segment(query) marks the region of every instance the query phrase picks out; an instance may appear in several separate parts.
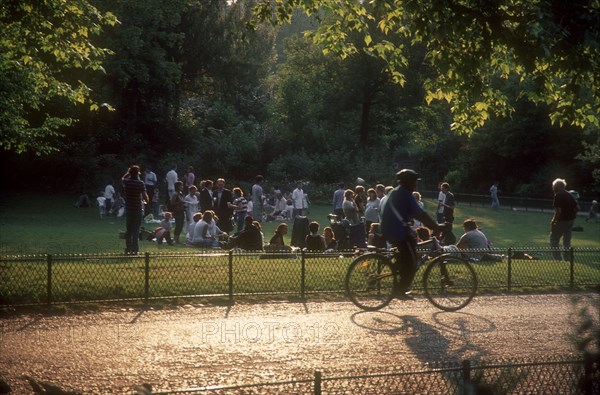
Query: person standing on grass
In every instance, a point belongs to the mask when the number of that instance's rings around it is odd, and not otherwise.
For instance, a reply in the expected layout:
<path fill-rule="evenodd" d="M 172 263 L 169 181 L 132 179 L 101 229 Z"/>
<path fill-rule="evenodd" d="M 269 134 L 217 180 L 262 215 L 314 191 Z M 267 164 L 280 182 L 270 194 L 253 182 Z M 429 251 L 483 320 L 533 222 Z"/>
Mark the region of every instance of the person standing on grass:
<path fill-rule="evenodd" d="M 264 194 L 263 189 L 261 185 L 264 179 L 262 175 L 257 175 L 255 179 L 255 183 L 252 187 L 251 193 L 252 197 L 252 211 L 252 215 L 254 219 L 259 222 L 263 222 L 263 207 L 264 205 L 263 200 Z"/>
<path fill-rule="evenodd" d="M 144 183 L 140 178 L 140 167 L 137 165 L 131 165 L 127 173 L 122 177 L 123 189 L 125 197 L 126 213 L 126 230 L 125 237 L 126 243 L 125 254 L 137 254 L 139 251 L 139 238 L 144 205 L 148 200 L 148 196 L 146 192 Z"/>
<path fill-rule="evenodd" d="M 171 197 L 175 192 L 175 184 L 178 180 L 177 167 L 176 165 L 173 165 L 170 171 L 166 173 L 165 180 L 166 184 L 167 182 L 167 188 L 168 192 L 167 199 L 170 199 Z"/>
<path fill-rule="evenodd" d="M 442 187 L 444 183 L 440 182 L 439 186 L 438 201 L 438 205 L 436 211 L 436 219 L 438 223 L 443 223 L 445 222 L 444 215 L 444 204 L 446 196 L 443 191 Z"/>
<path fill-rule="evenodd" d="M 367 196 L 368 196 L 365 207 L 365 230 L 367 234 L 371 227 L 371 223 L 378 223 L 380 219 L 380 200 L 377 196 L 376 190 L 370 187 L 367 191 Z"/>
<path fill-rule="evenodd" d="M 443 208 L 443 212 L 444 222 L 452 224 L 454 221 L 454 210 L 456 205 L 455 200 L 454 194 L 450 190 L 450 186 L 446 182 L 441 185 L 442 191 L 445 195 L 444 200 L 442 204 Z"/>
<path fill-rule="evenodd" d="M 183 181 L 175 181 L 175 190 L 170 199 L 170 209 L 172 213 L 175 220 L 174 238 L 176 244 L 181 244 L 180 239 L 180 235 L 182 232 L 184 226 L 185 216 L 185 199 L 183 193 Z"/>
<path fill-rule="evenodd" d="M 213 180 L 207 179 L 202 182 L 203 187 L 199 193 L 199 197 L 200 211 L 203 212 L 210 210 L 213 210 L 214 206 L 213 191 Z"/>
<path fill-rule="evenodd" d="M 499 209 L 500 203 L 499 204 L 498 191 L 499 193 L 498 188 L 499 182 L 495 181 L 493 185 L 491 186 L 489 190 L 491 199 L 491 205 L 492 209 Z"/>
<path fill-rule="evenodd" d="M 189 192 L 189 188 L 194 185 L 195 181 L 195 177 L 194 170 L 193 166 L 189 166 L 185 177 L 185 186 L 184 193 L 188 193 Z"/>
<path fill-rule="evenodd" d="M 246 218 L 248 211 L 248 202 L 244 196 L 243 190 L 239 187 L 235 187 L 232 191 L 234 197 L 233 202 L 229 203 L 229 207 L 234 210 L 234 217 L 236 222 L 236 226 L 237 232 L 241 232 L 245 227 L 246 222 Z"/>
<path fill-rule="evenodd" d="M 560 240 L 562 236 L 564 249 L 569 249 L 571 246 L 571 234 L 573 225 L 577 214 L 578 208 L 576 200 L 570 193 L 566 191 L 566 180 L 558 178 L 553 181 L 552 186 L 554 197 L 553 203 L 554 213 L 551 221 L 550 244 L 553 249 L 553 258 L 557 260 L 561 260 L 561 254 L 558 250 Z M 568 260 L 567 251 L 563 259 Z"/>
<path fill-rule="evenodd" d="M 234 209 L 230 206 L 233 202 L 233 195 L 231 191 L 225 187 L 225 181 L 223 178 L 219 178 L 216 183 L 217 189 L 213 192 L 214 200 L 213 210 L 218 218 L 217 226 L 224 232 L 229 233 L 234 229 L 232 218 Z"/>
<path fill-rule="evenodd" d="M 302 181 L 297 181 L 297 187 L 293 190 L 292 195 L 293 207 L 294 209 L 293 214 L 293 218 L 304 215 L 305 203 L 305 195 L 303 189 L 303 185 Z"/>
<path fill-rule="evenodd" d="M 344 218 L 343 210 L 344 190 L 344 183 L 339 182 L 341 183 L 338 184 L 338 189 L 334 192 L 333 199 L 333 213 L 338 216 L 340 220 Z"/>
<path fill-rule="evenodd" d="M 591 219 L 598 220 L 600 213 L 600 206 L 598 202 L 599 201 L 593 200 L 591 204 L 589 212 L 587 217 L 585 220 L 586 222 L 590 220 Z"/>
<path fill-rule="evenodd" d="M 147 193 L 149 198 L 149 202 L 154 202 L 154 193 L 155 189 L 158 185 L 158 179 L 156 174 L 152 170 L 150 166 L 147 166 L 143 179 Z M 153 214 L 158 217 L 158 215 L 154 214 L 155 210 L 151 210 Z"/>
<path fill-rule="evenodd" d="M 199 210 L 199 202 L 198 197 L 197 190 L 196 186 L 192 184 L 188 188 L 188 194 L 184 196 L 185 208 L 185 217 L 188 228 L 190 224 L 194 224 L 198 221 L 194 221 L 193 217 Z"/>

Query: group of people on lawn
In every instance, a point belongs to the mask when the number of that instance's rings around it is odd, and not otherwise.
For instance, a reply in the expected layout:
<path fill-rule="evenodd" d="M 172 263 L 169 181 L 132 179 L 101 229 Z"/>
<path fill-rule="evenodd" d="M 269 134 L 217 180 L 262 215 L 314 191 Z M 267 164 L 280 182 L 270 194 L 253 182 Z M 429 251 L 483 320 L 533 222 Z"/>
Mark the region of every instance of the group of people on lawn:
<path fill-rule="evenodd" d="M 160 214 L 162 218 L 152 235 L 158 244 L 184 244 L 195 247 L 214 248 L 238 248 L 246 250 L 261 250 L 266 247 L 275 250 L 288 250 L 283 237 L 288 231 L 287 223 L 280 223 L 269 243 L 265 246 L 261 225 L 262 220 L 275 220 L 290 216 L 283 211 L 293 211 L 293 215 L 303 215 L 308 205 L 308 200 L 300 182 L 290 196 L 293 201 L 291 205 L 292 209 L 284 208 L 282 203 L 276 202 L 273 212 L 265 214 L 264 195 L 261 184 L 264 178 L 258 175 L 252 188 L 252 200 L 245 198 L 241 188 L 235 188 L 231 191 L 225 187 L 225 180 L 219 177 L 214 188 L 211 180 L 202 180 L 200 191 L 190 178 L 191 170 L 183 180 L 179 180 L 174 167 L 166 176 L 169 197 L 167 206 Z M 146 188 L 154 189 L 153 199 L 157 195 L 154 183 L 148 186 L 148 170 L 144 177 L 146 182 L 142 181 L 142 174 L 139 166 L 133 164 L 122 178 L 127 228 L 125 235 L 126 243 L 125 253 L 139 253 L 139 237 L 143 212 L 150 199 Z M 324 247 L 333 245 L 332 233 L 329 229 L 322 240 L 330 240 Z M 186 225 L 185 242 L 180 239 Z M 234 223 L 237 228 L 236 232 L 230 235 L 234 228 Z M 314 229 L 315 224 L 310 224 L 309 228 Z M 184 195 L 184 185 L 188 191 Z M 286 199 L 286 207 L 290 203 Z"/>
<path fill-rule="evenodd" d="M 248 202 L 240 188 L 234 188 L 233 192 L 225 188 L 225 179 L 219 178 L 213 191 L 212 180 L 203 185 L 201 191 L 192 183 L 187 186 L 187 195 L 183 194 L 184 182 L 173 181 L 173 190 L 169 189 L 170 196 L 168 208 L 154 234 L 157 243 L 182 244 L 180 236 L 187 221 L 185 244 L 197 247 L 222 248 L 240 248 L 246 250 L 274 249 L 281 250 L 289 249 L 284 242 L 284 236 L 289 231 L 286 223 L 279 224 L 268 244 L 264 243 L 261 222 L 265 217 L 261 203 L 253 210 L 255 215 L 248 215 Z M 383 248 L 393 245 L 393 230 L 386 231 L 384 224 L 384 208 L 386 204 L 397 209 L 398 203 L 389 205 L 387 201 L 395 188 L 379 184 L 366 190 L 362 184 L 354 189 L 345 189 L 342 183 L 334 193 L 333 208 L 339 219 L 345 218 L 355 231 L 350 231 L 350 247 L 364 247 L 368 245 Z M 435 224 L 429 226 L 413 213 L 410 218 L 404 220 L 413 231 L 415 242 L 428 240 L 432 234 L 439 240 L 441 245 L 455 245 L 459 249 L 484 249 L 490 247 L 490 241 L 478 227 L 475 220 L 467 219 L 463 224 L 464 233 L 457 242 L 452 230 L 454 215 L 455 200 L 448 183 L 441 183 Z M 126 253 L 138 253 L 139 247 L 135 235 L 139 235 L 143 204 L 149 200 L 144 183 L 141 179 L 140 168 L 134 164 L 122 178 L 124 199 L 127 216 Z M 564 191 L 566 184 L 565 180 L 557 179 L 552 183 L 555 190 L 555 215 L 552 220 L 551 245 L 558 248 L 558 239 L 563 238 L 564 247 L 570 246 L 570 228 L 577 205 Z M 338 242 L 331 228 L 327 227 L 319 234 L 320 225 L 314 221 L 309 224 L 309 233 L 306 237 L 306 249 L 317 251 L 336 251 Z M 423 205 L 415 184 L 411 193 L 411 198 L 423 213 Z M 262 195 L 262 176 L 257 176 L 255 183 L 252 187 L 253 195 Z M 294 216 L 303 214 L 304 202 L 299 199 L 298 208 L 294 205 Z M 424 225 L 434 232 L 426 234 L 421 228 L 420 239 L 414 231 Z M 411 169 L 404 169 L 411 183 L 416 177 Z M 306 199 L 300 183 L 294 193 L 300 191 L 300 199 Z M 397 181 L 402 188 L 400 171 L 397 176 Z M 237 228 L 236 232 L 230 235 L 235 223 Z"/>

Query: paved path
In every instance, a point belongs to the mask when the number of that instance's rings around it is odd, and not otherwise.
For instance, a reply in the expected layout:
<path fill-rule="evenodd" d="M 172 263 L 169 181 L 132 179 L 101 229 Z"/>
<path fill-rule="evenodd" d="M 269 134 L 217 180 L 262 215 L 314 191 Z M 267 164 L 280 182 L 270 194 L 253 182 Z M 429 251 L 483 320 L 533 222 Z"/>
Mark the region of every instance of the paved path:
<path fill-rule="evenodd" d="M 572 307 L 571 298 L 565 295 L 541 295 L 537 296 L 479 296 L 465 309 L 456 313 L 440 312 L 423 299 L 407 302 L 395 301 L 381 312 L 361 312 L 348 302 L 326 302 L 250 304 L 237 304 L 231 308 L 187 305 L 176 309 L 153 311 L 122 310 L 54 317 L 32 316 L 0 319 L 0 374 L 20 393 L 26 393 L 23 375 L 90 393 L 125 393 L 138 383 L 151 382 L 156 390 L 177 389 L 210 385 L 235 384 L 308 378 L 318 369 L 328 376 L 382 371 L 391 366 L 408 369 L 429 362 L 481 358 L 493 361 L 506 358 L 533 359 L 543 356 L 566 356 L 575 352 L 569 337 Z M 599 295 L 587 295 L 597 303 Z"/>

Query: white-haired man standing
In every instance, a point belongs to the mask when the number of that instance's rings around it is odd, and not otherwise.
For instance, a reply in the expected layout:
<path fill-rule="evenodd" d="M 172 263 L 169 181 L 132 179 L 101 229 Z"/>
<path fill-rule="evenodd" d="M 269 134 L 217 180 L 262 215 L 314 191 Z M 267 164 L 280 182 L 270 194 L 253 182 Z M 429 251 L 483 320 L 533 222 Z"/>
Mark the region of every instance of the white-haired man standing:
<path fill-rule="evenodd" d="M 553 254 L 554 259 L 561 260 L 561 254 L 558 249 L 561 236 L 563 240 L 563 246 L 566 251 L 571 248 L 571 242 L 572 228 L 577 214 L 578 208 L 577 203 L 573 196 L 566 190 L 566 180 L 558 178 L 553 181 L 552 186 L 554 193 L 554 198 L 553 202 L 554 214 L 551 221 L 550 244 L 554 249 Z M 565 251 L 564 259 L 568 261 L 569 254 Z"/>

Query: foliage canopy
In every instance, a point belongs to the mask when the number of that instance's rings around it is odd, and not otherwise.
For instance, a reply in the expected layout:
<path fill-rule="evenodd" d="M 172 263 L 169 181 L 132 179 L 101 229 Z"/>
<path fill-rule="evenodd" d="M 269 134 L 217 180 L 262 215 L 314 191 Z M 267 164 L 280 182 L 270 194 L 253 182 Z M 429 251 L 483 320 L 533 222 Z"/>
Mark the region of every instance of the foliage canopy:
<path fill-rule="evenodd" d="M 463 0 L 439 1 L 401 0 L 259 0 L 254 12 L 259 19 L 282 23 L 290 23 L 294 12 L 298 7 L 308 15 L 314 15 L 321 21 L 316 31 L 308 34 L 315 42 L 322 45 L 324 53 L 334 53 L 344 57 L 363 51 L 386 62 L 387 70 L 398 84 L 404 85 L 408 62 L 408 52 L 411 46 L 422 45 L 426 48 L 425 62 L 434 70 L 432 76 L 423 82 L 427 101 L 442 100 L 450 103 L 454 121 L 452 127 L 455 131 L 470 133 L 494 116 L 508 116 L 515 110 L 501 84 L 493 83 L 498 78 L 505 80 L 514 75 L 520 80 L 519 97 L 548 106 L 550 119 L 555 125 L 599 126 L 600 102 L 600 0 L 505 0 L 485 1 Z M 352 38 L 356 33 L 362 36 L 365 45 L 358 46 Z M 391 38 L 399 35 L 407 39 L 400 42 Z"/>
<path fill-rule="evenodd" d="M 102 71 L 101 59 L 110 51 L 95 46 L 89 37 L 98 34 L 104 25 L 114 25 L 118 20 L 110 13 L 102 14 L 86 0 L 63 1 L 59 0 L 36 1 L 28 0 L 19 1 L 9 0 L 0 4 L 0 102 L 0 147 L 20 153 L 30 151 L 40 154 L 56 150 L 48 141 L 48 137 L 57 136 L 61 127 L 72 123 L 74 119 L 53 107 L 53 99 L 62 98 L 71 103 L 88 104 L 91 110 L 98 110 L 100 105 L 90 100 L 90 88 L 72 72 L 79 69 Z"/>

